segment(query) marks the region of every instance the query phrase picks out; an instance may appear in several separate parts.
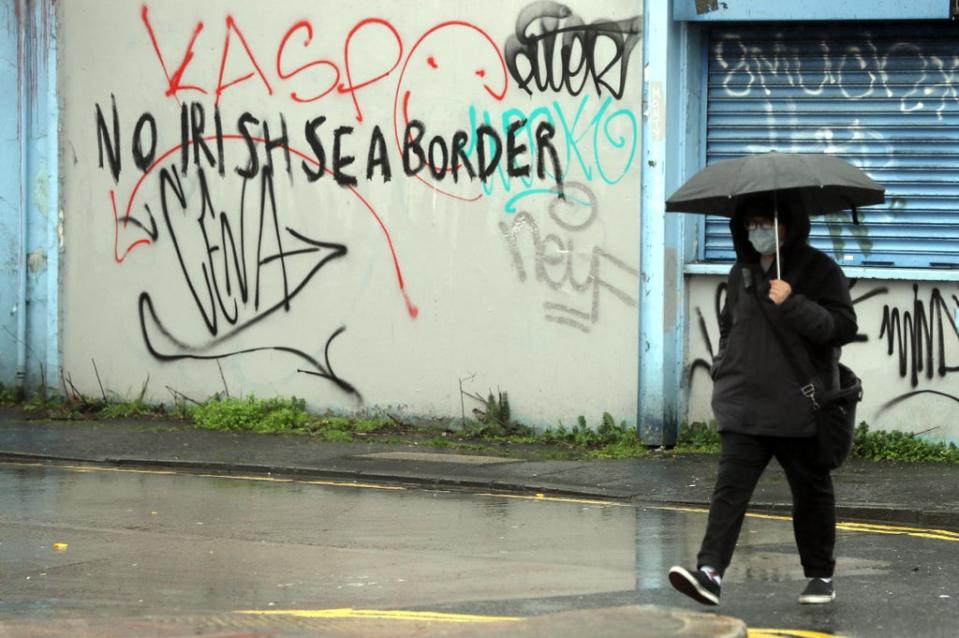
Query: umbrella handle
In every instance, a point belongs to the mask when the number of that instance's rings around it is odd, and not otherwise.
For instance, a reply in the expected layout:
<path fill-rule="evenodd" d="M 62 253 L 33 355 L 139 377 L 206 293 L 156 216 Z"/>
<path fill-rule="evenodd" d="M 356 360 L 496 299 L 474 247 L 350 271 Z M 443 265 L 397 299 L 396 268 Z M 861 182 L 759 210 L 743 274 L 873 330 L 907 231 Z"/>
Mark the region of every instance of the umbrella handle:
<path fill-rule="evenodd" d="M 774 190 L 774 235 L 775 253 L 777 273 L 777 279 L 781 280 L 780 248 L 778 217 L 778 197 L 776 192 Z"/>

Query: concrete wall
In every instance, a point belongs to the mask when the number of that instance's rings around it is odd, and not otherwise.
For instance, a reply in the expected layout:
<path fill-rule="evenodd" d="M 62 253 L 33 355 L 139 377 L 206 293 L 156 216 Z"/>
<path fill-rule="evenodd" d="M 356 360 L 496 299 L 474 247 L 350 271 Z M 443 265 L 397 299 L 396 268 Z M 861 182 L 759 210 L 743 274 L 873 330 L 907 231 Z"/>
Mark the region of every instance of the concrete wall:
<path fill-rule="evenodd" d="M 874 429 L 926 432 L 930 438 L 959 441 L 959 310 L 959 284 L 917 281 L 860 280 L 853 280 L 851 290 L 859 325 L 859 341 L 844 348 L 841 360 L 863 379 L 864 398 L 856 417 Z M 717 305 L 722 299 L 717 296 L 725 278 L 700 276 L 690 278 L 690 331 L 688 361 L 689 420 L 707 420 L 712 418 L 709 403 L 712 387 L 707 367 L 719 345 Z"/>
<path fill-rule="evenodd" d="M 135 394 L 149 376 L 149 396 L 169 400 L 168 387 L 200 399 L 228 387 L 232 394 L 305 396 L 312 408 L 345 411 L 378 408 L 424 416 L 460 415 L 460 384 L 468 392 L 507 391 L 516 417 L 542 425 L 608 412 L 635 422 L 637 375 L 642 6 L 638 0 L 566 3 L 506 1 L 493 4 L 432 1 L 321 3 L 295 0 L 273 3 L 99 0 L 60 4 L 64 239 L 63 298 L 63 369 L 84 392 L 98 393 L 91 358 L 109 391 Z M 439 135 L 450 145 L 457 130 L 470 132 L 464 153 L 476 164 L 475 129 L 486 122 L 506 140 L 509 123 L 526 118 L 515 142 L 533 149 L 517 156 L 516 166 L 531 164 L 531 177 L 509 176 L 506 152 L 485 184 L 434 166 L 411 176 L 404 172 L 402 148 L 408 121 L 421 120 L 427 129 L 422 145 Z M 571 74 L 564 74 L 558 57 L 540 79 L 525 81 L 542 43 L 572 42 Z M 545 147 L 534 136 L 544 121 L 556 131 Z M 311 182 L 323 144 L 325 174 Z M 289 137 L 268 153 L 266 140 Z M 441 145 L 434 143 L 434 164 L 440 164 Z M 559 171 L 566 199 L 557 198 Z"/>

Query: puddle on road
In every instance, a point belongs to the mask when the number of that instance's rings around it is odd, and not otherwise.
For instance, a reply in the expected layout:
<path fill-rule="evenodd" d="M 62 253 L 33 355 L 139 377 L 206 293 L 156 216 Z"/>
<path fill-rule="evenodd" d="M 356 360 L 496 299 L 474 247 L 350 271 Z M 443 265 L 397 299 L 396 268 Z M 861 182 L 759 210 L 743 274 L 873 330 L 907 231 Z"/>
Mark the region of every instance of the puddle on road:
<path fill-rule="evenodd" d="M 74 473 L 61 468 L 0 465 L 0 523 L 5 531 L 0 543 L 0 587 L 5 593 L 0 616 L 90 612 L 107 607 L 115 614 L 188 613 L 199 610 L 338 608 L 429 609 L 510 615 L 615 604 L 648 603 L 682 605 L 663 576 L 672 564 L 693 565 L 707 519 L 703 513 L 626 506 L 595 501 L 433 491 L 343 488 L 286 481 L 251 481 L 172 474 L 88 470 Z M 794 602 L 803 578 L 789 521 L 747 518 L 736 555 L 723 583 L 730 600 L 725 608 L 747 616 L 778 605 L 789 611 L 780 623 L 759 615 L 763 626 L 822 626 L 822 617 L 812 625 Z M 838 568 L 844 589 L 883 582 L 883 595 L 894 600 L 901 584 L 935 589 L 928 597 L 937 605 L 950 604 L 956 592 L 936 589 L 951 586 L 957 558 L 938 549 L 953 545 L 929 539 L 840 531 Z M 69 552 L 56 553 L 51 548 L 55 541 L 69 544 Z M 846 598 L 841 608 L 848 611 L 863 603 Z M 895 615 L 881 601 L 877 615 Z M 877 624 L 876 618 L 863 611 L 863 622 Z"/>

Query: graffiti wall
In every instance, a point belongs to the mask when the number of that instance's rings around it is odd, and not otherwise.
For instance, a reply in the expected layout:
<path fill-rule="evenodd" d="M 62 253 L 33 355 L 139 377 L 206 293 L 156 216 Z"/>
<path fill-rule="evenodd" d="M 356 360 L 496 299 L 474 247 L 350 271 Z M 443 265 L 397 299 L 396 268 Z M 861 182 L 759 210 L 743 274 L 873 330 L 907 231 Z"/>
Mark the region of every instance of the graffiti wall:
<path fill-rule="evenodd" d="M 859 333 L 856 341 L 843 349 L 841 361 L 852 368 L 863 380 L 864 397 L 856 417 L 874 429 L 898 430 L 921 433 L 933 439 L 959 441 L 959 284 L 949 283 L 867 280 L 851 280 L 851 294 L 858 319 Z M 708 368 L 719 344 L 718 313 L 725 296 L 725 279 L 716 277 L 693 277 L 690 288 L 689 351 L 687 357 L 688 416 L 692 420 L 711 419 L 710 398 L 712 387 Z"/>
<path fill-rule="evenodd" d="M 174 391 L 199 399 L 217 392 L 298 395 L 318 410 L 388 409 L 400 415 L 460 416 L 461 388 L 470 392 L 507 391 L 516 417 L 539 425 L 607 411 L 632 421 L 636 412 L 642 2 L 622 0 L 605 4 L 509 1 L 494 4 L 429 1 L 322 3 L 292 0 L 277 3 L 98 0 L 60 5 L 64 253 L 63 280 L 63 370 L 83 391 L 98 392 L 94 361 L 106 389 L 133 395 L 147 382 L 150 397 L 169 400 Z"/>

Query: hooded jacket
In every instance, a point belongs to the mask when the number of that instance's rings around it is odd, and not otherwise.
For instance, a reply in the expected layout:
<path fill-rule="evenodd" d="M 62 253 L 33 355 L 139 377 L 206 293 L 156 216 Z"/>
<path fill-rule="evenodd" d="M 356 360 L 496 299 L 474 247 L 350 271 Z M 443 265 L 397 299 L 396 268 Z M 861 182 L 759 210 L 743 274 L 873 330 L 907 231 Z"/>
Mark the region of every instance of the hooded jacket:
<path fill-rule="evenodd" d="M 750 245 L 743 215 L 735 215 L 729 222 L 737 257 L 728 277 L 725 303 L 720 314 L 720 346 L 710 371 L 714 382 L 712 406 L 719 430 L 762 436 L 799 437 L 816 435 L 816 425 L 811 403 L 800 389 L 810 380 L 797 378 L 787 358 L 795 352 L 808 357 L 806 367 L 816 369 L 815 387 L 818 395 L 838 387 L 838 363 L 841 346 L 854 340 L 858 328 L 846 278 L 834 260 L 807 244 L 810 227 L 809 217 L 803 213 L 779 217 L 786 226 L 786 239 L 780 250 L 782 277 L 792 288 L 792 295 L 778 307 L 768 298 L 770 280 L 776 277 L 776 262 L 764 273 L 758 254 Z M 772 330 L 769 320 L 775 322 L 790 345 L 790 353 L 785 353 Z M 763 317 L 763 303 L 769 318 Z"/>

